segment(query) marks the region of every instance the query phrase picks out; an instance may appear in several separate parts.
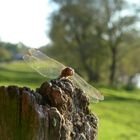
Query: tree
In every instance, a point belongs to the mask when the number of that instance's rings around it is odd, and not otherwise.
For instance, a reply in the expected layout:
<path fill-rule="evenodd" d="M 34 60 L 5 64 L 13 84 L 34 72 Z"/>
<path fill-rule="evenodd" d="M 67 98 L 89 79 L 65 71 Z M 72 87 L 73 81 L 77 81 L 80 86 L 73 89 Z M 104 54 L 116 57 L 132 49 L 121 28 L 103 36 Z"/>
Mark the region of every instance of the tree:
<path fill-rule="evenodd" d="M 110 78 L 110 83 L 113 84 L 115 79 L 116 70 L 117 64 L 117 59 L 119 51 L 119 47 L 124 40 L 123 39 L 131 32 L 135 30 L 132 30 L 136 27 L 134 25 L 139 19 L 137 13 L 136 15 L 137 9 L 133 8 L 133 10 L 131 9 L 133 13 L 134 14 L 129 14 L 124 16 L 123 13 L 125 9 L 126 11 L 128 7 L 126 2 L 123 0 L 117 0 L 119 1 L 113 0 L 105 0 L 104 2 L 103 0 L 103 4 L 105 8 L 104 14 L 105 13 L 107 23 L 106 26 L 106 30 L 105 34 L 108 45 L 110 49 L 111 55 L 110 75 L 109 80 Z"/>
<path fill-rule="evenodd" d="M 119 69 L 117 73 L 117 76 L 119 77 L 118 81 L 119 79 L 122 84 L 127 86 L 127 88 L 133 87 L 135 83 L 134 84 L 134 79 L 136 76 L 137 75 L 140 73 L 140 65 L 139 56 L 140 52 L 139 43 L 140 43 L 139 38 L 135 38 L 134 40 L 136 41 L 132 43 L 131 42 L 130 40 L 127 44 L 129 43 L 130 46 L 129 46 L 127 51 L 126 52 L 124 57 L 122 57 L 119 63 Z M 130 48 L 132 47 L 133 49 Z"/>
<path fill-rule="evenodd" d="M 2 48 L 0 50 L 0 62 L 7 61 L 9 60 L 11 56 L 10 51 L 9 53 L 6 49 Z"/>
<path fill-rule="evenodd" d="M 19 54 L 25 54 L 26 50 L 27 52 L 27 47 L 23 45 L 22 46 L 22 47 L 17 46 L 17 44 L 8 43 L 4 42 L 0 42 L 0 59 L 1 63 L 3 61 L 9 61 L 14 60 L 16 55 Z"/>
<path fill-rule="evenodd" d="M 12 54 L 8 51 L 6 49 L 4 46 L 5 44 L 2 42 L 0 42 L 0 62 L 7 61 L 10 59 Z"/>
<path fill-rule="evenodd" d="M 89 1 L 78 1 L 77 2 L 73 1 L 61 1 L 60 3 L 62 4 L 58 13 L 54 13 L 52 17 L 52 27 L 50 32 L 50 36 L 52 40 L 56 50 L 61 48 L 61 50 L 65 50 L 66 54 L 70 52 L 74 55 L 75 55 L 75 59 L 79 60 L 80 67 L 84 67 L 83 68 L 86 72 L 89 80 L 92 81 L 98 81 L 100 77 L 100 70 L 103 63 L 103 59 L 105 60 L 103 56 L 105 56 L 107 49 L 104 47 L 105 43 L 101 38 L 100 30 L 97 31 L 93 25 L 94 24 L 96 24 L 94 18 L 93 13 L 95 13 L 93 7 L 90 5 L 92 5 L 92 1 L 88 0 Z"/>
<path fill-rule="evenodd" d="M 59 10 L 52 15 L 52 24 L 50 32 L 50 36 L 53 42 L 54 49 L 60 46 L 61 50 L 65 50 L 67 53 L 76 54 L 77 58 L 79 58 L 80 64 L 82 64 L 84 69 L 86 72 L 90 81 L 97 81 L 100 79 L 101 71 L 104 66 L 108 67 L 108 63 L 110 60 L 110 74 L 109 76 L 110 84 L 114 83 L 115 79 L 117 64 L 117 58 L 120 50 L 119 48 L 124 41 L 123 38 L 132 30 L 134 25 L 138 19 L 136 14 L 129 14 L 124 16 L 123 13 L 128 7 L 126 2 L 123 0 L 70 0 L 72 1 L 66 0 L 52 0 L 60 5 Z M 133 11 L 134 13 L 134 8 Z"/>

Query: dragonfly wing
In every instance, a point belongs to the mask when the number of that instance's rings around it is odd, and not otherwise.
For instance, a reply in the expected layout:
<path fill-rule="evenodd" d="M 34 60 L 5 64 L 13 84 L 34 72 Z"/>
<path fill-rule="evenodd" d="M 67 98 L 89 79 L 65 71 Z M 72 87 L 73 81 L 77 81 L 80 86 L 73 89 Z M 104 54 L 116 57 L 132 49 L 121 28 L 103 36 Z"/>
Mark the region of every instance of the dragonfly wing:
<path fill-rule="evenodd" d="M 66 68 L 65 67 L 64 65 L 53 59 L 49 57 L 43 53 L 36 49 L 30 49 L 28 54 L 24 55 L 23 58 L 28 65 L 39 73 L 43 76 L 44 76 L 51 79 L 57 78 L 60 74 L 62 69 Z"/>
<path fill-rule="evenodd" d="M 96 102 L 98 102 L 100 100 L 104 100 L 104 96 L 102 95 L 101 94 L 98 90 L 89 84 L 77 74 L 75 73 L 72 79 L 73 79 L 74 84 L 78 86 L 82 89 L 83 89 L 86 95 L 92 100 Z"/>
<path fill-rule="evenodd" d="M 53 59 L 49 57 L 43 53 L 36 49 L 30 49 L 28 54 L 24 55 L 23 58 L 28 65 L 34 69 L 39 73 L 44 76 L 51 79 L 57 78 L 60 74 L 63 69 L 66 68 L 64 65 Z M 77 74 L 75 73 L 72 77 L 74 84 L 81 88 L 81 89 L 85 91 L 86 95 L 90 97 L 89 98 L 94 100 L 95 101 L 102 100 L 104 99 L 103 95 L 101 95 L 99 91 L 89 84 Z"/>

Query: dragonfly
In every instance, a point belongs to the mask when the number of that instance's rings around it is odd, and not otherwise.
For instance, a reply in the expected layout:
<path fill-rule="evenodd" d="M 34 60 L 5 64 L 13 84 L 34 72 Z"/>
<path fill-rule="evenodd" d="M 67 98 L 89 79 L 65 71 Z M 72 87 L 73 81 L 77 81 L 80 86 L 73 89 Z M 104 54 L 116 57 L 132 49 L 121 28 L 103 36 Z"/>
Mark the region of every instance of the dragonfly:
<path fill-rule="evenodd" d="M 23 58 L 26 63 L 33 69 L 43 76 L 48 78 L 51 79 L 55 79 L 59 77 L 57 76 L 64 77 L 70 77 L 74 84 L 75 85 L 82 89 L 84 91 L 85 95 L 89 97 L 90 101 L 97 102 L 101 100 L 104 100 L 104 96 L 95 88 L 91 85 L 86 82 L 83 78 L 76 73 L 75 73 L 73 69 L 69 67 L 67 67 L 61 63 L 52 58 L 51 58 L 37 49 L 29 49 L 27 54 L 24 55 Z"/>

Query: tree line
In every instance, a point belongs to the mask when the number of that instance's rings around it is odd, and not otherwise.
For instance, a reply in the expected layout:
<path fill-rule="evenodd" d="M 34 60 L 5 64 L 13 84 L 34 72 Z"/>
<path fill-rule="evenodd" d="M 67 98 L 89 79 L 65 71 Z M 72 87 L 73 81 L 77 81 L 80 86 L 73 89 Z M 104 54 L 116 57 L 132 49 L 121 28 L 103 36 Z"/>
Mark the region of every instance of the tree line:
<path fill-rule="evenodd" d="M 91 82 L 99 82 L 108 83 L 111 85 L 115 85 L 121 83 L 127 84 L 132 80 L 136 73 L 140 73 L 140 64 L 139 57 L 140 49 L 139 45 L 140 41 L 139 31 L 137 30 L 136 25 L 139 21 L 139 7 L 137 5 L 133 5 L 123 0 L 51 0 L 60 8 L 53 12 L 50 18 L 51 20 L 51 28 L 49 34 L 50 38 L 53 42 L 48 47 L 43 49 L 43 50 L 52 55 L 57 59 L 75 68 L 75 69 L 79 74 L 84 76 Z"/>
<path fill-rule="evenodd" d="M 27 47 L 24 46 L 26 45 L 20 46 L 18 44 L 14 44 L 6 42 L 4 42 L 0 41 L 0 62 L 9 62 L 13 60 L 22 59 L 23 53 L 24 55 L 27 50 Z"/>

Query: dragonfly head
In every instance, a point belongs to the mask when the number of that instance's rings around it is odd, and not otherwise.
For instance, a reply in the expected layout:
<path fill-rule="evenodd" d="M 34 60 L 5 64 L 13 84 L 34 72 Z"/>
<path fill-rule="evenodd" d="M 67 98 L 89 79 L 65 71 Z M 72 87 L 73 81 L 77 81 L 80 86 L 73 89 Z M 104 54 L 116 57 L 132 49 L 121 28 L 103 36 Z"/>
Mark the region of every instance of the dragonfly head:
<path fill-rule="evenodd" d="M 61 71 L 61 77 L 66 77 L 75 75 L 74 74 L 74 69 L 71 68 L 71 67 L 67 67 Z"/>

